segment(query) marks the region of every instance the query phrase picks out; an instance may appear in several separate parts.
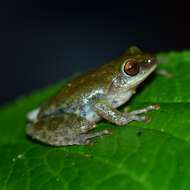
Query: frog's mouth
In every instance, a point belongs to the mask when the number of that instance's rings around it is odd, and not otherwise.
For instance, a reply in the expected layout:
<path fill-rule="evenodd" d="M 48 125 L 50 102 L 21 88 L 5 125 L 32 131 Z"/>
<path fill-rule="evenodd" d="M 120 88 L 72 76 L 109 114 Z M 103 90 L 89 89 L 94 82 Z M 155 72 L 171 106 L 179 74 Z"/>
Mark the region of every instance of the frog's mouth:
<path fill-rule="evenodd" d="M 157 66 L 157 64 L 155 64 L 151 65 L 148 69 L 144 69 L 142 72 L 142 75 L 141 73 L 139 74 L 143 76 L 138 77 L 140 78 L 139 82 L 141 83 L 142 82 L 155 70 Z"/>
<path fill-rule="evenodd" d="M 154 64 L 152 64 L 147 67 L 148 66 L 143 66 L 141 69 L 141 70 L 137 75 L 132 77 L 132 79 L 130 79 L 129 84 L 129 88 L 132 89 L 136 87 L 146 79 L 152 72 L 156 69 L 157 65 L 155 62 Z"/>

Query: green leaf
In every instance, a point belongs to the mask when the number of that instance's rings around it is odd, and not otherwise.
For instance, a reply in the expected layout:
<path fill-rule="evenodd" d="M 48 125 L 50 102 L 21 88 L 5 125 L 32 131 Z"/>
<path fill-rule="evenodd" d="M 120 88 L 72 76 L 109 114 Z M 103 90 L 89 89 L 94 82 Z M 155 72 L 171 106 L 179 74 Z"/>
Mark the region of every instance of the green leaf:
<path fill-rule="evenodd" d="M 153 120 L 149 123 L 139 123 L 135 122 L 123 127 L 116 127 L 104 121 L 99 124 L 97 128 L 111 128 L 114 134 L 96 139 L 96 143 L 92 146 L 71 146 L 59 148 L 55 148 L 40 144 L 27 138 L 25 134 L 26 113 L 37 106 L 58 90 L 61 84 L 36 92 L 29 96 L 22 97 L 14 103 L 4 106 L 0 110 L 0 190 L 20 189 L 24 190 L 55 189 L 74 190 L 79 189 L 83 190 L 87 189 L 110 190 L 114 189 L 121 190 L 140 190 L 152 190 L 150 189 L 175 190 L 190 189 L 190 158 L 190 83 L 190 51 L 174 52 L 166 54 L 158 54 L 159 58 L 162 63 L 160 67 L 165 68 L 173 74 L 172 78 L 167 79 L 161 76 L 155 75 L 148 80 L 137 92 L 130 103 L 131 108 L 139 108 L 154 103 L 160 103 L 161 110 L 149 113 Z"/>

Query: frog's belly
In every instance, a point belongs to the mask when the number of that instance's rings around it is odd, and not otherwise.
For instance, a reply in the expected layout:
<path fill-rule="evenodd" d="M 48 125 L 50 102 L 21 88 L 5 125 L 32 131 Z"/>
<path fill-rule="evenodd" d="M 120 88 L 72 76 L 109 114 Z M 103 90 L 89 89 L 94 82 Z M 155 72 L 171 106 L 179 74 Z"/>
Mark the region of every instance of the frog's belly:
<path fill-rule="evenodd" d="M 122 105 L 126 103 L 131 97 L 135 92 L 136 91 L 128 91 L 127 93 L 125 92 L 126 93 L 121 93 L 113 96 L 109 96 L 107 100 L 113 108 L 117 108 Z M 90 105 L 86 105 L 82 110 L 84 111 L 81 112 L 81 116 L 86 118 L 88 121 L 95 122 L 100 121 L 102 119 L 97 113 L 93 111 L 92 107 Z"/>
<path fill-rule="evenodd" d="M 89 121 L 93 122 L 97 122 L 101 120 L 101 117 L 96 114 L 96 112 L 92 111 L 90 111 L 87 113 L 85 118 Z"/>
<path fill-rule="evenodd" d="M 86 105 L 86 107 L 85 105 L 79 115 L 82 117 L 86 118 L 87 120 L 92 122 L 96 122 L 101 120 L 101 117 L 94 111 L 93 110 L 91 105 Z"/>

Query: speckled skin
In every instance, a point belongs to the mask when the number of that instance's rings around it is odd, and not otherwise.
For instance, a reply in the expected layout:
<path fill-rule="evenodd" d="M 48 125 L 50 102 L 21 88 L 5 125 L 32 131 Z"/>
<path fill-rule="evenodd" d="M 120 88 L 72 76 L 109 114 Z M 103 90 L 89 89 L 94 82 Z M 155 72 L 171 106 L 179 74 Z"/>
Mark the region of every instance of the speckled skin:
<path fill-rule="evenodd" d="M 126 103 L 136 91 L 137 86 L 155 70 L 156 66 L 156 61 L 153 55 L 142 53 L 137 47 L 132 47 L 120 57 L 94 70 L 80 76 L 71 81 L 58 92 L 55 96 L 50 98 L 48 102 L 44 103 L 41 107 L 33 112 L 29 113 L 28 118 L 29 121 L 26 132 L 33 138 L 45 143 L 56 146 L 60 146 L 77 144 L 80 145 L 89 143 L 91 138 L 108 134 L 110 132 L 106 130 L 94 133 L 89 131 L 96 127 L 96 123 L 103 118 L 117 125 L 123 125 L 133 121 L 143 121 L 147 118 L 144 116 L 138 116 L 145 112 L 159 108 L 156 106 L 149 106 L 146 108 L 129 113 L 122 113 L 115 109 Z M 126 61 L 131 58 L 135 59 L 138 62 L 140 70 L 135 76 L 130 76 L 125 73 L 123 67 Z"/>

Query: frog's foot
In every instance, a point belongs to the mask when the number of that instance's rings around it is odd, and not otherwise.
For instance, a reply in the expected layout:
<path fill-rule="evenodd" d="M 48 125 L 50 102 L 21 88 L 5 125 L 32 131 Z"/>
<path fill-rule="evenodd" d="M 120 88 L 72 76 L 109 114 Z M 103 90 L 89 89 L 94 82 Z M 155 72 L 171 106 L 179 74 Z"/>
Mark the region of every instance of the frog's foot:
<path fill-rule="evenodd" d="M 136 110 L 126 113 L 126 118 L 127 116 L 128 120 L 135 121 L 143 121 L 148 122 L 152 119 L 150 117 L 146 116 L 139 116 L 139 115 L 147 113 L 147 112 L 160 109 L 160 106 L 157 104 L 153 105 L 151 105 L 141 109 Z"/>
<path fill-rule="evenodd" d="M 132 111 L 126 114 L 133 115 L 137 115 L 149 112 L 150 111 L 156 110 L 160 109 L 160 105 L 156 104 L 155 105 L 151 105 L 144 108 Z"/>
<path fill-rule="evenodd" d="M 171 78 L 173 76 L 172 73 L 164 69 L 160 69 L 156 70 L 156 72 L 157 74 L 166 78 Z"/>
<path fill-rule="evenodd" d="M 76 139 L 75 145 L 76 144 L 81 145 L 87 145 L 91 144 L 91 139 L 95 138 L 96 137 L 100 137 L 105 135 L 109 135 L 112 133 L 108 130 L 102 130 L 104 131 L 95 132 L 80 134 Z"/>

